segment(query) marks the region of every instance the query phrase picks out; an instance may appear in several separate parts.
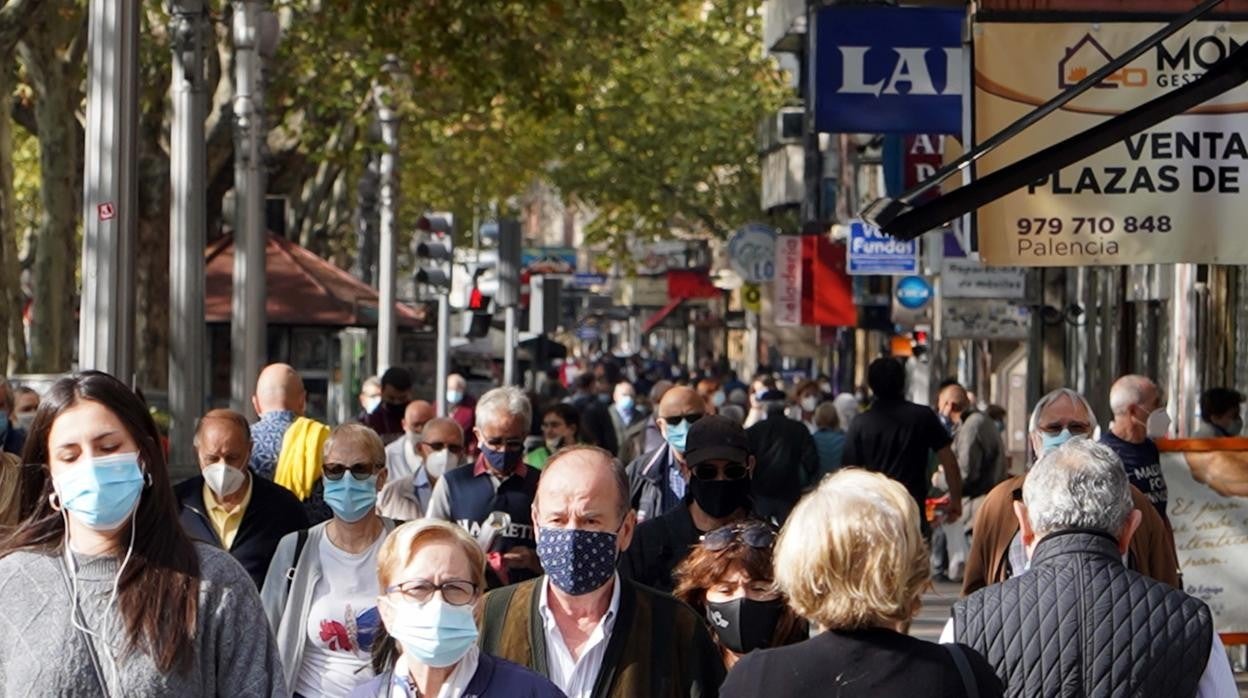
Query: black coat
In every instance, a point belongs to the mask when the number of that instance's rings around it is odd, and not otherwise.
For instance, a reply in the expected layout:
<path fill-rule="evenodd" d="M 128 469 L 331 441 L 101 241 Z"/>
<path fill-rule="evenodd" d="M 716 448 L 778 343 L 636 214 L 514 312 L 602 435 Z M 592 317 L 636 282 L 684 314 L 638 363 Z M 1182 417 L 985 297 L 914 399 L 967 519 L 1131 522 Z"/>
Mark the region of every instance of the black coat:
<path fill-rule="evenodd" d="M 278 543 L 285 534 L 308 528 L 309 522 L 303 505 L 293 493 L 265 478 L 251 474 L 252 494 L 229 552 L 247 571 L 259 589 L 262 585 Z M 180 506 L 180 519 L 184 529 L 191 538 L 224 548 L 209 518 L 203 495 L 204 480 L 201 475 L 179 483 L 174 489 Z"/>
<path fill-rule="evenodd" d="M 764 420 L 753 425 L 746 431 L 749 447 L 756 460 L 752 481 L 752 490 L 756 514 L 766 519 L 773 519 L 782 524 L 800 497 L 805 486 L 814 482 L 819 470 L 819 458 L 814 440 L 806 425 L 774 411 Z"/>

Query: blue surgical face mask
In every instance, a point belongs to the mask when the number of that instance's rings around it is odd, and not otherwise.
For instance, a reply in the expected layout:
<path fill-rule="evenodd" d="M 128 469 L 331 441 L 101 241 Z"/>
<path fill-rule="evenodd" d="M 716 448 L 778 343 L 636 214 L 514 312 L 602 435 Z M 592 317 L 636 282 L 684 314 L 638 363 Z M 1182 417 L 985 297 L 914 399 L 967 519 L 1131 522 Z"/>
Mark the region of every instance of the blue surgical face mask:
<path fill-rule="evenodd" d="M 447 390 L 446 395 L 446 400 L 448 404 L 457 405 L 463 400 L 464 395 L 461 390 Z"/>
<path fill-rule="evenodd" d="M 633 397 L 625 394 L 615 401 L 616 406 L 620 412 L 626 412 L 630 411 L 634 408 L 635 402 Z"/>
<path fill-rule="evenodd" d="M 683 420 L 677 424 L 667 424 L 665 437 L 669 445 L 678 452 L 682 454 L 686 451 L 688 433 L 691 425 L 688 420 Z"/>
<path fill-rule="evenodd" d="M 58 502 L 75 520 L 93 530 L 102 531 L 115 530 L 127 520 L 136 508 L 145 483 L 145 477 L 139 466 L 138 451 L 97 458 L 84 458 L 53 478 L 53 485 Z"/>
<path fill-rule="evenodd" d="M 1040 455 L 1042 456 L 1058 448 L 1073 438 L 1073 436 L 1068 428 L 1064 428 L 1059 434 L 1051 435 L 1041 431 L 1041 436 L 1042 446 Z"/>
<path fill-rule="evenodd" d="M 378 475 L 374 474 L 365 480 L 357 480 L 350 472 L 346 472 L 339 480 L 324 479 L 324 500 L 336 517 L 347 523 L 353 523 L 360 520 L 375 507 L 377 496 L 376 486 Z"/>
<path fill-rule="evenodd" d="M 443 668 L 451 666 L 458 662 L 476 642 L 478 635 L 471 604 L 457 606 L 445 603 L 438 594 L 423 604 L 412 602 L 397 603 L 385 600 L 394 612 L 393 623 L 387 626 L 387 632 L 398 642 L 406 656 L 430 667 Z"/>

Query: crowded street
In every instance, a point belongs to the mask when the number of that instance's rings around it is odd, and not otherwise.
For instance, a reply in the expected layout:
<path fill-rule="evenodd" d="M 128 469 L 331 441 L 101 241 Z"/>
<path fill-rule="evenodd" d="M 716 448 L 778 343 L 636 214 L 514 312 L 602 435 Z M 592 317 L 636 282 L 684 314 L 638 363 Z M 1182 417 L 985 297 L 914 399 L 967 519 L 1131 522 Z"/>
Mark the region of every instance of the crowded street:
<path fill-rule="evenodd" d="M 1248 0 L 860 0 L 0 0 L 0 698 L 790 698 L 1248 698 L 1248 211 L 1237 213 L 1248 171 Z"/>

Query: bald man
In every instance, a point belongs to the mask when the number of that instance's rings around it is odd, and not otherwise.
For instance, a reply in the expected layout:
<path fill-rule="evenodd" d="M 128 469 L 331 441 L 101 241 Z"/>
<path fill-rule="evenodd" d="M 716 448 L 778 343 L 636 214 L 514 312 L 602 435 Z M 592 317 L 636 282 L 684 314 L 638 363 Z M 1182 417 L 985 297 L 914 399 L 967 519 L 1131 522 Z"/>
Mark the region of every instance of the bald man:
<path fill-rule="evenodd" d="M 599 696 L 603 698 L 716 696 L 724 673 L 723 662 L 704 621 L 691 608 L 669 596 L 622 578 L 615 570 L 617 561 L 632 540 L 637 518 L 630 506 L 626 476 L 610 452 L 591 446 L 572 446 L 561 451 L 547 462 L 532 507 L 532 520 L 538 528 L 538 553 L 545 575 L 487 593 L 481 608 L 481 651 L 520 664 L 548 677 L 568 696 Z"/>
<path fill-rule="evenodd" d="M 630 485 L 630 506 L 636 511 L 639 521 L 657 517 L 681 505 L 685 495 L 686 483 L 680 467 L 685 461 L 686 438 L 691 425 L 706 414 L 705 402 L 695 389 L 687 386 L 677 386 L 669 389 L 663 396 L 656 411 L 656 423 L 664 439 L 663 444 L 635 459 L 627 467 Z"/>
<path fill-rule="evenodd" d="M 184 529 L 192 538 L 217 546 L 229 552 L 245 568 L 259 589 L 262 583 L 278 543 L 285 534 L 309 527 L 308 518 L 300 502 L 290 491 L 264 478 L 254 477 L 247 465 L 252 445 L 247 420 L 240 414 L 230 410 L 213 410 L 201 418 L 193 441 L 201 474 L 178 484 L 174 489 L 181 509 L 180 519 Z"/>
<path fill-rule="evenodd" d="M 328 519 L 331 513 L 320 498 L 322 484 L 320 478 L 324 443 L 330 430 L 327 426 L 305 416 L 307 394 L 300 375 L 288 364 L 272 364 L 261 370 L 252 403 L 260 419 L 251 426 L 252 448 L 248 466 L 254 473 L 285 487 L 304 503 L 312 524 Z"/>
<path fill-rule="evenodd" d="M 1162 394 L 1155 382 L 1143 375 L 1124 375 L 1111 386 L 1110 407 L 1114 417 L 1108 429 L 1102 433 L 1100 442 L 1115 451 L 1122 460 L 1131 484 L 1145 494 L 1161 516 L 1166 519 L 1168 490 L 1160 465 L 1160 453 L 1153 440 L 1167 436 L 1171 423 Z"/>
<path fill-rule="evenodd" d="M 436 416 L 434 406 L 425 400 L 414 400 L 406 406 L 401 422 L 404 437 L 391 442 L 386 448 L 387 470 L 388 478 L 392 481 L 414 474 L 420 465 L 420 458 L 417 450 L 420 444 L 422 432 L 426 424 Z"/>

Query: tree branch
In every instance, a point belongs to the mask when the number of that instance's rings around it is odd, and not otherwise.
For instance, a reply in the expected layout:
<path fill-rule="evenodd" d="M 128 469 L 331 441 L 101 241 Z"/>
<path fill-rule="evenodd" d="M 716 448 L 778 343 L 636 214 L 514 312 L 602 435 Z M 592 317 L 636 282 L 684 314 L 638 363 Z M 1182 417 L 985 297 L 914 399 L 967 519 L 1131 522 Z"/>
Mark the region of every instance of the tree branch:
<path fill-rule="evenodd" d="M 0 55 L 6 55 L 11 53 L 31 23 L 31 19 L 45 0 L 11 0 L 0 7 Z"/>

